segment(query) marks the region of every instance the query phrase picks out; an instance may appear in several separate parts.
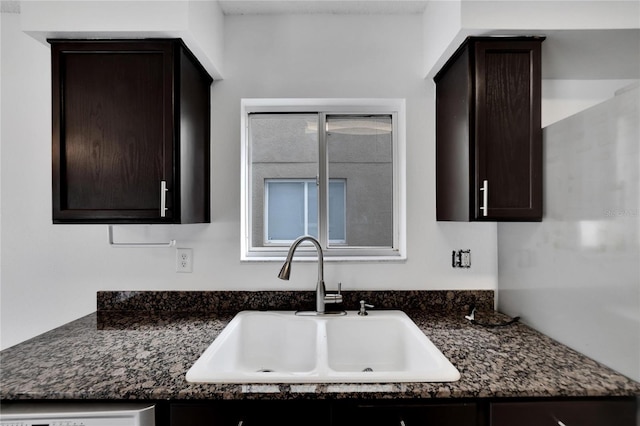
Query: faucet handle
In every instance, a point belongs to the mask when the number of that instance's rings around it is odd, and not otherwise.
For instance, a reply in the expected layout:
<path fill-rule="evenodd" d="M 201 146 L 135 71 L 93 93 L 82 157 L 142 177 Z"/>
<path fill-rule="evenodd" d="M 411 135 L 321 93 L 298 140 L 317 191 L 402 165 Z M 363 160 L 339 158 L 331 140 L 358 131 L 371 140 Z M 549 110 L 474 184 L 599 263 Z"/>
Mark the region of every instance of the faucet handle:
<path fill-rule="evenodd" d="M 368 312 L 365 310 L 368 308 L 374 308 L 374 306 L 365 302 L 365 300 L 360 300 L 360 309 L 357 315 L 364 316 L 368 315 Z"/>
<path fill-rule="evenodd" d="M 338 289 L 337 293 L 326 293 L 324 297 L 324 302 L 327 304 L 338 304 L 343 303 L 343 298 L 341 292 L 341 283 L 338 283 Z"/>

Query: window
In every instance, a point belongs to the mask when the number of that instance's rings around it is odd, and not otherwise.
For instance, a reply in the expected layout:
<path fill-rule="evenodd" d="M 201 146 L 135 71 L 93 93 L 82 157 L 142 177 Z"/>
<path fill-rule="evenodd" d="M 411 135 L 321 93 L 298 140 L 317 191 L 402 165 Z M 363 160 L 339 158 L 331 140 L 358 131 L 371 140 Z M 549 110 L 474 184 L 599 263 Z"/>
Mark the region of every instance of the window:
<path fill-rule="evenodd" d="M 246 100 L 242 101 L 243 140 L 242 161 L 242 258 L 262 260 L 284 258 L 290 244 L 300 235 L 312 235 L 320 241 L 327 259 L 404 259 L 404 144 L 403 136 L 404 102 L 399 100 Z M 309 250 L 311 256 L 315 256 L 315 250 Z"/>
<path fill-rule="evenodd" d="M 315 179 L 265 179 L 264 209 L 265 233 L 264 240 L 266 244 L 290 244 L 301 235 L 309 235 L 319 238 L 318 231 L 317 183 Z M 345 203 L 346 185 L 346 179 L 329 179 L 329 244 L 346 244 L 346 207 Z"/>

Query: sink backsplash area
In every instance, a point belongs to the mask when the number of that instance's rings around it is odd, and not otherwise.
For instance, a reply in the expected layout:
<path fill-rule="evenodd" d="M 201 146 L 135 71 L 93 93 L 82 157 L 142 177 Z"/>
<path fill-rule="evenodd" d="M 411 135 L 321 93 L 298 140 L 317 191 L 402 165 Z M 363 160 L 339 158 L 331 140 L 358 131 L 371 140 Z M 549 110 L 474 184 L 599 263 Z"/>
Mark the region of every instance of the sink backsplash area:
<path fill-rule="evenodd" d="M 99 291 L 97 295 L 97 310 L 99 317 L 107 315 L 111 312 L 166 312 L 228 313 L 233 314 L 245 310 L 302 310 L 313 309 L 315 305 L 315 292 L 311 291 Z M 397 309 L 409 311 L 440 312 L 468 312 L 472 304 L 480 311 L 494 310 L 494 290 L 440 290 L 422 291 L 410 290 L 408 291 L 343 291 L 343 308 L 347 310 L 358 310 L 360 300 L 364 300 L 378 309 Z"/>

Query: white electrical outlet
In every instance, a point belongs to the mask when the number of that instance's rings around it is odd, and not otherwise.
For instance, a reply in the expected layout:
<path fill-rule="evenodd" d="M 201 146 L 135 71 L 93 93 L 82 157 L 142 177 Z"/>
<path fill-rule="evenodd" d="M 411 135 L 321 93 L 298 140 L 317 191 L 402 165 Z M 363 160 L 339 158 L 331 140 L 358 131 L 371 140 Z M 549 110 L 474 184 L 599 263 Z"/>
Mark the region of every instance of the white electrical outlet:
<path fill-rule="evenodd" d="M 191 273 L 193 270 L 193 250 L 189 248 L 178 248 L 176 251 L 176 272 L 187 273 Z"/>
<path fill-rule="evenodd" d="M 460 261 L 461 267 L 466 268 L 470 268 L 471 266 L 471 255 L 470 250 L 461 250 L 460 253 Z"/>

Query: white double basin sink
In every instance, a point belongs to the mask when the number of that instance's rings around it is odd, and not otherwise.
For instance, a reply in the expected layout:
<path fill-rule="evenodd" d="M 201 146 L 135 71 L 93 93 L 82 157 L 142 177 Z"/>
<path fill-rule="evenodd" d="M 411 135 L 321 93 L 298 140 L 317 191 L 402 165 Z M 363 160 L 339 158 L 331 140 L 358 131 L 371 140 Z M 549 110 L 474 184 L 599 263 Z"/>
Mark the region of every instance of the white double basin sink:
<path fill-rule="evenodd" d="M 350 311 L 344 316 L 298 316 L 292 311 L 244 311 L 237 314 L 188 371 L 186 377 L 187 381 L 199 383 L 378 383 L 401 382 L 444 382 L 455 381 L 460 378 L 459 372 L 403 311 L 372 311 L 366 316 L 359 316 L 356 311 Z"/>

